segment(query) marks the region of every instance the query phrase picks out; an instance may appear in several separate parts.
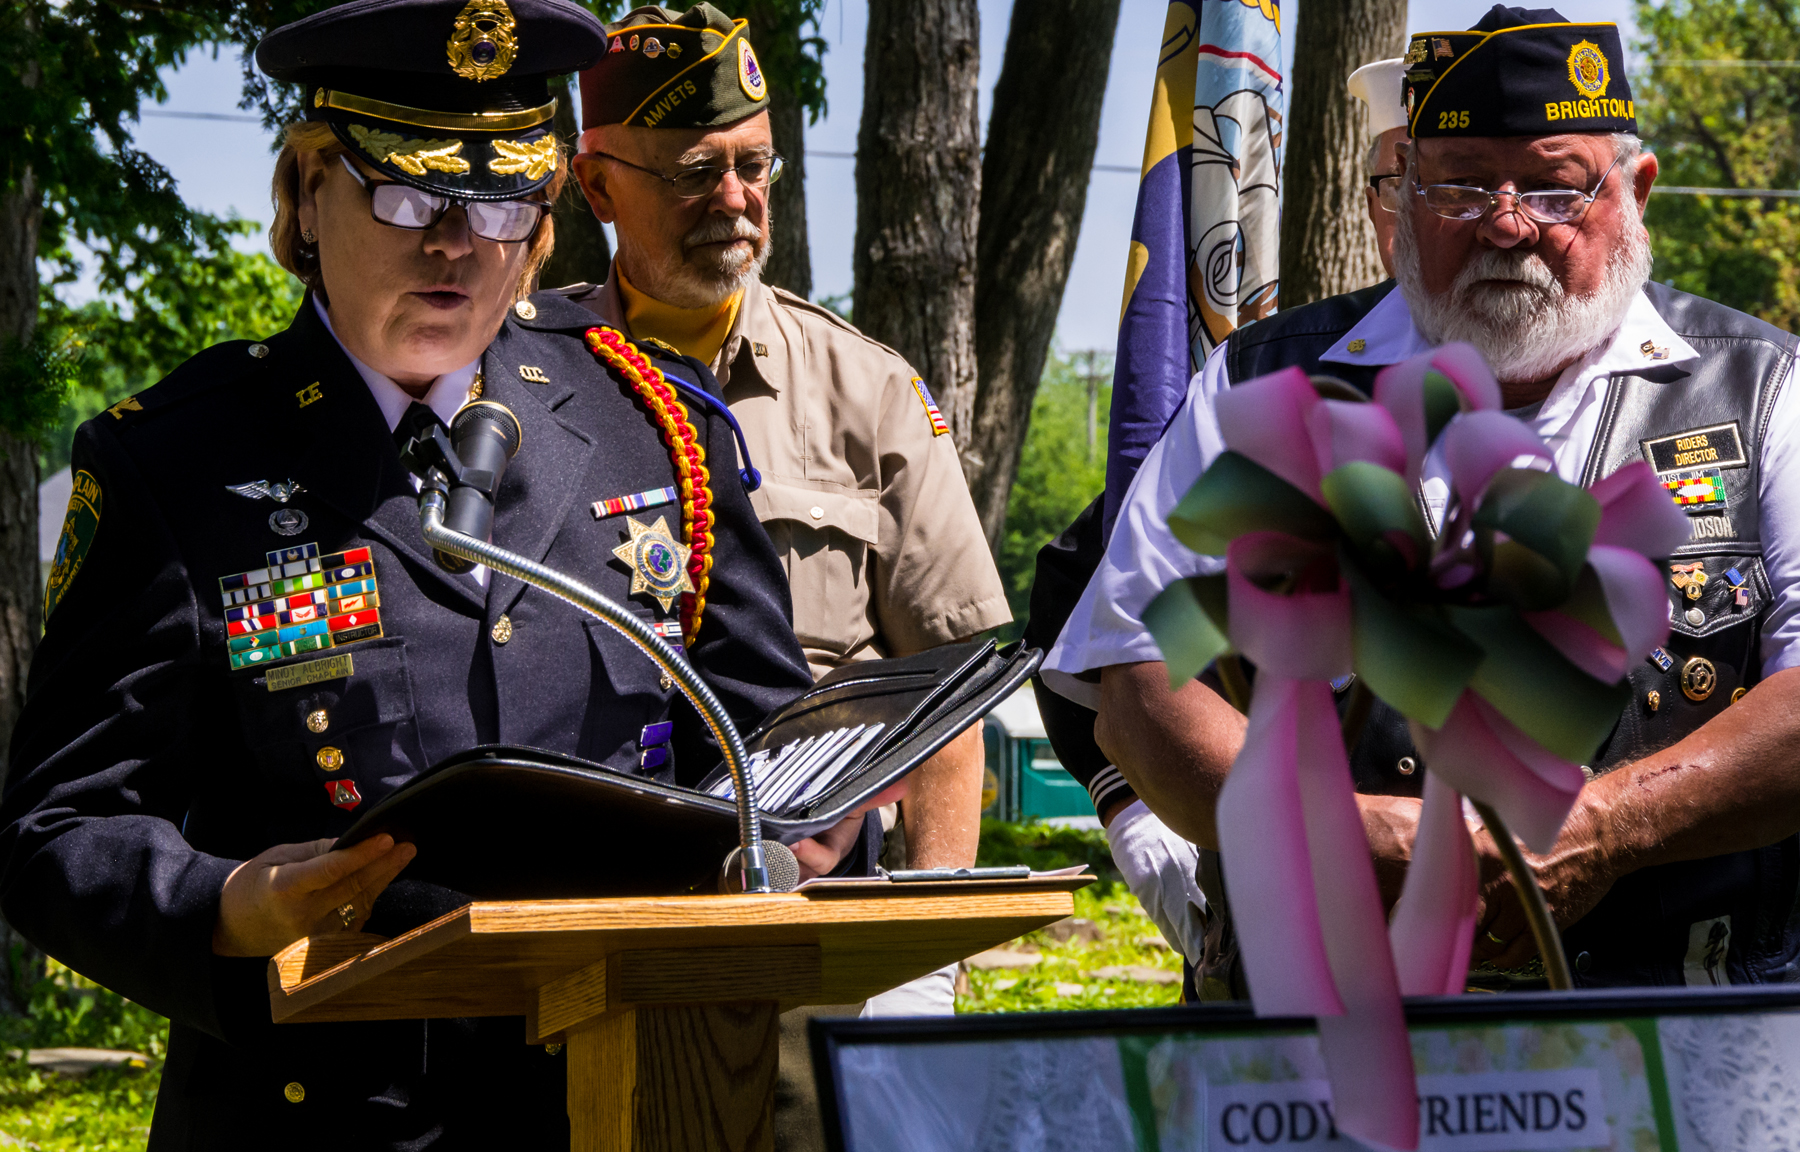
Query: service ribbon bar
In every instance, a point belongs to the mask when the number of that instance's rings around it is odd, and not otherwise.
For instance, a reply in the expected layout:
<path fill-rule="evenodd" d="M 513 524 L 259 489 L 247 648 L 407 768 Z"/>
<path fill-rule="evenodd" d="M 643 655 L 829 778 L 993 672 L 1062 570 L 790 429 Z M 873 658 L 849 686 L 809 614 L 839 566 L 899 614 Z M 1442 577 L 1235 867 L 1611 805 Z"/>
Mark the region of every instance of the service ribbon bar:
<path fill-rule="evenodd" d="M 221 578 L 220 585 L 226 620 L 228 653 L 232 669 L 255 666 L 381 637 L 379 597 L 370 548 L 366 547 L 321 557 L 317 543 L 267 553 L 267 567 Z"/>
<path fill-rule="evenodd" d="M 638 493 L 594 502 L 592 508 L 594 515 L 600 519 L 646 508 L 674 502 L 679 497 L 679 489 L 673 486 L 668 486 Z"/>

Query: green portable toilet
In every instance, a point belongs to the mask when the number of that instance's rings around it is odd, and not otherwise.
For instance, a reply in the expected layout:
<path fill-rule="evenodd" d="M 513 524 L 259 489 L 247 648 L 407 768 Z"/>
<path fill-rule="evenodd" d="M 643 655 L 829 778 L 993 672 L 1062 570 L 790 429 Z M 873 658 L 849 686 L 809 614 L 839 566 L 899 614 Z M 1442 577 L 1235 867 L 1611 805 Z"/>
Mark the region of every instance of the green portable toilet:
<path fill-rule="evenodd" d="M 1012 821 L 1036 819 L 1096 828 L 1100 826 L 1087 790 L 1061 767 L 1048 741 L 1031 685 L 1026 684 L 996 707 L 983 721 L 986 758 L 982 815 Z"/>

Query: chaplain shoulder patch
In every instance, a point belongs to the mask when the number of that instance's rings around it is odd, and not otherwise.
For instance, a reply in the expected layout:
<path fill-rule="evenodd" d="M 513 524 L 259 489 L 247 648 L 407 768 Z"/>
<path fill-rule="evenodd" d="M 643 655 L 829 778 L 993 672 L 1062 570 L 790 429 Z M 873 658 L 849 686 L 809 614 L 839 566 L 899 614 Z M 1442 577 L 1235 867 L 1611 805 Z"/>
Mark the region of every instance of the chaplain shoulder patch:
<path fill-rule="evenodd" d="M 86 470 L 76 470 L 72 476 L 72 492 L 44 595 L 43 614 L 46 621 L 67 592 L 78 573 L 97 533 L 102 503 L 101 488 L 96 478 Z"/>

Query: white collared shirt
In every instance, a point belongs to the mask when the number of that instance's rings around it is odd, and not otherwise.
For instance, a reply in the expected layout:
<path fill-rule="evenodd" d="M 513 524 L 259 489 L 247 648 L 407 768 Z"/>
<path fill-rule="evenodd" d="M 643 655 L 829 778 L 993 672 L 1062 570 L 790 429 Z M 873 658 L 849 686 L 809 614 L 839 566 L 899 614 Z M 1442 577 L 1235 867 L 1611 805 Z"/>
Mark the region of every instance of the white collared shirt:
<path fill-rule="evenodd" d="M 1160 441 L 1152 448 L 1128 490 L 1104 556 L 1043 666 L 1046 682 L 1066 697 L 1092 707 L 1098 702 L 1098 686 L 1072 677 L 1111 664 L 1162 660 L 1160 651 L 1141 620 L 1149 601 L 1178 578 L 1222 572 L 1223 558 L 1194 554 L 1171 535 L 1166 517 L 1225 446 L 1211 404 L 1229 385 L 1221 343 L 1193 378 L 1185 401 Z M 1611 374 L 1695 361 L 1699 354 L 1670 328 L 1643 294 L 1637 295 L 1613 339 L 1564 370 L 1541 407 L 1524 421 L 1552 448 L 1558 476 L 1578 484 L 1592 447 Z M 1800 663 L 1800 428 L 1795 430 L 1790 387 L 1779 394 L 1763 444 L 1760 489 L 1760 536 L 1774 603 L 1763 630 L 1763 676 Z M 1385 367 L 1431 348 L 1417 330 L 1401 292 L 1390 292 L 1320 358 L 1324 362 Z M 1436 518 L 1448 489 L 1428 465 L 1424 492 Z M 1642 349 L 1646 344 L 1667 354 L 1653 361 Z"/>
<path fill-rule="evenodd" d="M 337 335 L 327 311 L 316 294 L 313 301 L 317 313 L 350 362 L 368 386 L 392 433 L 415 398 L 393 380 L 364 363 L 346 347 Z M 456 412 L 471 399 L 482 360 L 479 355 L 473 362 L 435 378 L 422 401 L 433 410 L 447 426 Z M 485 589 L 488 570 L 479 564 L 468 573 Z M 421 482 L 414 476 L 412 480 L 415 490 Z"/>

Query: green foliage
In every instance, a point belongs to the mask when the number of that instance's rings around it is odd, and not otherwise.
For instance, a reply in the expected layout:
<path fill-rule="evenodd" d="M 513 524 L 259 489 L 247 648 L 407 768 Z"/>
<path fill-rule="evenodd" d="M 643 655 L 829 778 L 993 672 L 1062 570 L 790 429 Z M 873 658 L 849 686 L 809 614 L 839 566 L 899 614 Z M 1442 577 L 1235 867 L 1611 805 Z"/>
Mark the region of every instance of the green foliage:
<path fill-rule="evenodd" d="M 0 393 L 0 426 L 27 441 L 42 442 L 50 439 L 62 407 L 81 379 L 83 334 L 79 328 L 50 329 L 39 326 L 27 341 L 8 340 L 0 349 L 0 378 L 9 383 Z"/>
<path fill-rule="evenodd" d="M 1116 881 L 1122 878 L 1114 864 L 1104 831 L 1051 825 L 1035 820 L 1019 823 L 983 818 L 979 835 L 977 864 L 981 866 L 1006 866 L 1023 864 L 1041 871 L 1058 869 L 1083 864 L 1104 881 Z"/>
<path fill-rule="evenodd" d="M 718 7 L 732 16 L 749 20 L 749 32 L 763 69 L 773 83 L 789 91 L 810 114 L 810 122 L 816 124 L 827 110 L 823 57 L 827 49 L 826 41 L 817 34 L 826 0 L 719 0 Z"/>
<path fill-rule="evenodd" d="M 168 1021 L 52 962 L 49 973 L 31 992 L 29 1017 L 0 1021 L 0 1134 L 0 1145 L 8 1144 L 5 1136 L 41 1149 L 92 1152 L 123 1152 L 144 1147 L 166 1050 Z M 30 1067 L 23 1056 L 30 1048 L 91 1047 L 138 1052 L 151 1058 L 148 1068 L 100 1068 L 77 1079 Z"/>
<path fill-rule="evenodd" d="M 1636 17 L 1641 36 L 1635 51 L 1652 63 L 1633 79 L 1640 130 L 1662 166 L 1658 182 L 1663 185 L 1776 189 L 1800 188 L 1800 68 L 1683 66 L 1686 61 L 1789 61 L 1800 59 L 1800 4 L 1793 0 L 1637 0 Z M 1656 260 L 1655 278 L 1753 314 L 1791 331 L 1800 327 L 1800 203 L 1792 199 L 1667 195 L 1653 195 L 1646 218 Z"/>
<path fill-rule="evenodd" d="M 1086 353 L 1068 355 L 1052 352 L 1033 403 L 1030 424 L 1019 468 L 1009 499 L 998 563 L 1015 621 L 1007 635 L 1017 636 L 1026 617 L 1038 550 L 1070 525 L 1077 514 L 1104 488 L 1106 453 L 1106 422 L 1110 404 L 1111 365 L 1104 356 L 1090 364 Z M 1099 381 L 1095 405 L 1094 440 L 1089 448 L 1089 376 Z"/>
<path fill-rule="evenodd" d="M 1087 932 L 1100 938 L 1091 941 L 1082 933 L 1065 934 L 1056 927 L 1037 931 L 1001 947 L 1040 955 L 1040 962 L 1023 969 L 968 970 L 966 985 L 959 986 L 956 1004 L 957 1012 L 1004 1012 L 1171 1006 L 1179 1001 L 1179 982 L 1157 983 L 1124 978 L 1101 970 L 1127 968 L 1151 969 L 1179 976 L 1183 966 L 1179 955 L 1170 949 L 1122 882 L 1100 882 L 1074 893 L 1075 918 L 1093 926 Z"/>

